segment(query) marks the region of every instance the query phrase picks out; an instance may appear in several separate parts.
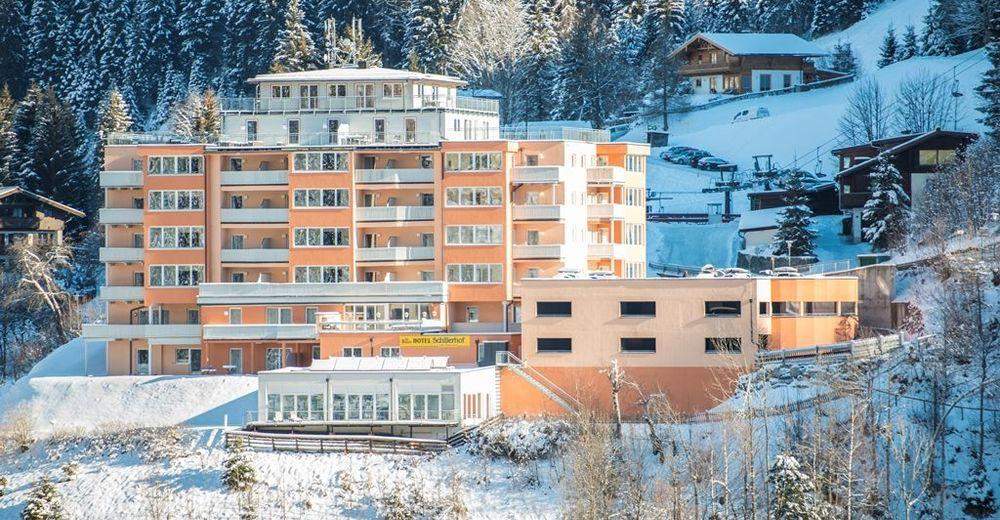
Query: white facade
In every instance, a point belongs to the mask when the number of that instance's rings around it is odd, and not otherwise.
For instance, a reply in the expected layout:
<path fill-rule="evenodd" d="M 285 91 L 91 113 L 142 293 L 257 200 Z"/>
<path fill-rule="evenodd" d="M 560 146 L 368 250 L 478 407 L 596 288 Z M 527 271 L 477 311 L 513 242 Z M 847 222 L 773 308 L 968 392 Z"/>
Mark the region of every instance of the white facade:
<path fill-rule="evenodd" d="M 804 83 L 802 70 L 771 70 L 761 69 L 751 71 L 752 79 L 752 91 L 756 92 L 781 89 Z"/>

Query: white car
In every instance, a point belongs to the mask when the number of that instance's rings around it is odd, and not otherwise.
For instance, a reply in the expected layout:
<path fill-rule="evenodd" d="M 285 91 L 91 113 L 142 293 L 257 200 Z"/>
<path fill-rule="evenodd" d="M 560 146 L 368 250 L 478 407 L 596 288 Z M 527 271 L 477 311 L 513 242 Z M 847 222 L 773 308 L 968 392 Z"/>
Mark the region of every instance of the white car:
<path fill-rule="evenodd" d="M 732 123 L 745 121 L 762 118 L 771 116 L 769 110 L 765 107 L 753 107 L 755 108 L 745 109 L 737 113 L 733 118 Z"/>

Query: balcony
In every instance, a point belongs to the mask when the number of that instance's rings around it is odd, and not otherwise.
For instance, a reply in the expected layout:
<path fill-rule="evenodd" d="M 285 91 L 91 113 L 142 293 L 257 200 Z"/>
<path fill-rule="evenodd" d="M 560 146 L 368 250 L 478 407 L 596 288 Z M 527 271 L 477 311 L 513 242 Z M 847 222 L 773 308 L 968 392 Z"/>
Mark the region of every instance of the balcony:
<path fill-rule="evenodd" d="M 556 259 L 565 258 L 567 251 L 566 245 L 561 244 L 542 244 L 538 245 L 513 245 L 513 257 L 516 259 Z"/>
<path fill-rule="evenodd" d="M 499 110 L 499 101 L 478 98 L 460 97 L 412 97 L 408 96 L 392 98 L 377 96 L 315 96 L 317 97 L 262 98 L 220 98 L 222 112 L 251 114 L 266 113 L 332 113 L 430 108 L 446 108 L 467 110 L 498 114 Z"/>
<path fill-rule="evenodd" d="M 305 340 L 317 338 L 317 326 L 313 324 L 241 324 L 235 325 L 221 324 L 219 325 L 204 325 L 203 330 L 203 339 L 208 340 Z"/>
<path fill-rule="evenodd" d="M 370 146 L 374 147 L 397 146 L 419 146 L 438 145 L 442 139 L 441 134 L 437 132 L 356 132 L 352 133 L 340 132 L 334 133 L 326 132 L 292 133 L 232 133 L 222 134 L 214 141 L 219 148 L 249 148 L 265 146 L 271 147 L 300 146 Z"/>
<path fill-rule="evenodd" d="M 627 217 L 627 207 L 621 204 L 603 203 L 592 203 L 588 205 L 588 218 L 597 219 L 623 219 Z"/>
<path fill-rule="evenodd" d="M 142 172 L 138 170 L 109 170 L 100 172 L 100 188 L 138 188 L 143 185 Z"/>
<path fill-rule="evenodd" d="M 347 321 L 335 319 L 336 313 L 326 314 L 321 313 L 319 317 L 320 321 L 320 329 L 323 333 L 338 332 L 362 332 L 375 331 L 398 332 L 435 332 L 444 331 L 445 327 L 443 321 L 430 319 L 420 320 L 381 320 Z"/>
<path fill-rule="evenodd" d="M 615 166 L 600 166 L 587 168 L 587 181 L 591 184 L 621 184 L 625 182 L 626 178 L 626 173 L 623 168 Z"/>
<path fill-rule="evenodd" d="M 434 183 L 434 170 L 430 168 L 395 168 L 391 169 L 355 169 L 355 182 L 361 184 L 403 184 Z"/>
<path fill-rule="evenodd" d="M 374 247 L 372 248 L 357 248 L 355 257 L 357 261 L 414 261 L 433 260 L 434 256 L 434 247 Z"/>
<path fill-rule="evenodd" d="M 261 171 L 221 171 L 221 186 L 241 186 L 264 185 L 288 185 L 288 170 L 263 170 Z"/>
<path fill-rule="evenodd" d="M 140 248 L 101 247 L 99 251 L 99 259 L 101 262 L 120 263 L 133 263 L 143 261 L 144 257 L 144 250 Z"/>
<path fill-rule="evenodd" d="M 98 299 L 106 301 L 125 301 L 136 302 L 143 301 L 144 297 L 144 286 L 100 286 Z"/>
<path fill-rule="evenodd" d="M 587 245 L 587 256 L 590 258 L 621 258 L 627 256 L 628 248 L 633 247 L 624 244 L 602 243 L 592 243 Z"/>
<path fill-rule="evenodd" d="M 564 181 L 567 176 L 568 168 L 561 166 L 518 166 L 514 168 L 512 180 L 517 183 L 556 183 Z"/>
<path fill-rule="evenodd" d="M 429 221 L 434 219 L 434 206 L 380 206 L 378 207 L 360 207 L 356 209 L 356 217 L 359 222 L 384 222 L 407 221 Z"/>
<path fill-rule="evenodd" d="M 288 223 L 288 208 L 223 208 L 221 211 L 221 223 Z"/>
<path fill-rule="evenodd" d="M 513 219 L 516 221 L 533 221 L 556 220 L 561 220 L 564 215 L 564 206 L 560 205 L 525 205 L 519 204 L 513 206 Z"/>
<path fill-rule="evenodd" d="M 449 332 L 467 334 L 509 333 L 513 332 L 517 333 L 521 332 L 521 324 L 512 322 L 506 323 L 506 331 L 504 322 L 452 322 Z"/>
<path fill-rule="evenodd" d="M 143 210 L 132 208 L 101 208 L 99 211 L 99 221 L 101 224 L 120 225 L 127 225 L 142 224 L 143 220 Z"/>
<path fill-rule="evenodd" d="M 83 324 L 83 337 L 94 340 L 145 339 L 154 344 L 198 345 L 201 341 L 201 325 L 178 324 L 158 325 L 118 324 Z"/>
<path fill-rule="evenodd" d="M 397 303 L 401 302 L 424 303 L 443 302 L 446 296 L 446 286 L 444 282 L 370 282 L 312 283 L 203 283 L 199 285 L 198 303 L 202 305 L 277 304 L 368 303 Z"/>
<path fill-rule="evenodd" d="M 270 249 L 222 249 L 220 255 L 222 263 L 281 263 L 288 262 L 289 258 L 289 249 L 270 248 Z"/>

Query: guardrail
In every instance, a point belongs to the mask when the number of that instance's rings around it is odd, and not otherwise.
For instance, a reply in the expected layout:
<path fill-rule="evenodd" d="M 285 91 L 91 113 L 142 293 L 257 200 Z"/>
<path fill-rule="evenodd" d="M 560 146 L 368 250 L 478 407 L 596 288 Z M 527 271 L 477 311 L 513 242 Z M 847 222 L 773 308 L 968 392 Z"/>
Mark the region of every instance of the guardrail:
<path fill-rule="evenodd" d="M 439 453 L 448 448 L 447 442 L 442 440 L 424 439 L 370 435 L 337 435 L 269 433 L 240 430 L 232 430 L 225 433 L 225 445 L 230 448 L 238 441 L 244 446 L 253 450 L 325 453 L 365 453 L 423 455 L 429 453 Z"/>
<path fill-rule="evenodd" d="M 901 332 L 894 335 L 881 336 L 838 343 L 800 348 L 769 351 L 761 351 L 757 353 L 757 360 L 762 363 L 787 361 L 835 355 L 844 355 L 856 358 L 865 358 L 883 354 L 901 347 L 904 343 Z"/>
<path fill-rule="evenodd" d="M 495 361 L 497 366 L 509 366 L 521 369 L 525 374 L 539 382 L 551 392 L 561 399 L 569 403 L 578 410 L 582 409 L 583 405 L 578 399 L 555 383 L 541 372 L 525 363 L 513 353 L 509 351 L 497 351 Z"/>

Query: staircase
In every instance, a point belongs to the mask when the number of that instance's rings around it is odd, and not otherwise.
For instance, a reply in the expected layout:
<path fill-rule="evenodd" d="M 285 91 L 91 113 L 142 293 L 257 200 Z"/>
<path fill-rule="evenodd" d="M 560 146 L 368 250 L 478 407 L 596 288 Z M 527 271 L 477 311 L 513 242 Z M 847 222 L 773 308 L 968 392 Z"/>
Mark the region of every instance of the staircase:
<path fill-rule="evenodd" d="M 556 384 L 539 371 L 527 365 L 512 353 L 508 351 L 497 352 L 497 366 L 508 368 L 518 375 L 568 412 L 576 414 L 583 407 L 581 402 Z M 499 386 L 499 371 L 497 381 L 497 395 L 500 395 Z"/>
<path fill-rule="evenodd" d="M 464 445 L 468 442 L 470 434 L 481 429 L 497 423 L 505 418 L 501 415 L 495 415 L 475 425 L 464 428 L 446 438 L 446 442 L 450 448 Z"/>

